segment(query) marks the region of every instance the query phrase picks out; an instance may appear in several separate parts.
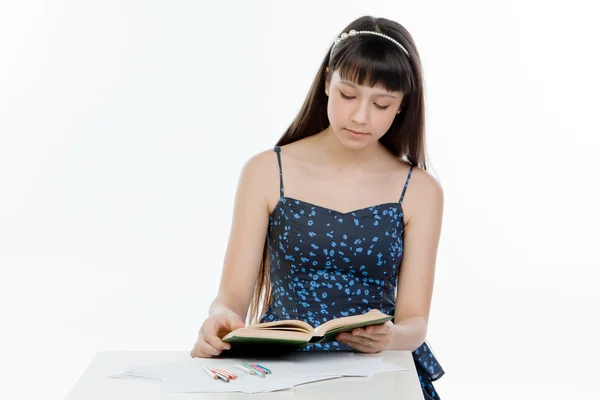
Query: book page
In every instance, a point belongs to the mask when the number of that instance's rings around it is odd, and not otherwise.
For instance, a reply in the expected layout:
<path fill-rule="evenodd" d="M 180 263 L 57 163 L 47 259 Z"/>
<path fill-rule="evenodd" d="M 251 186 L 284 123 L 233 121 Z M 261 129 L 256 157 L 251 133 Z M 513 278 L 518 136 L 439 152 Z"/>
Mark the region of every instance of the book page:
<path fill-rule="evenodd" d="M 247 325 L 246 329 L 250 328 L 255 329 L 271 329 L 271 328 L 284 330 L 291 329 L 296 330 L 300 330 L 307 333 L 313 333 L 313 327 L 309 324 L 303 321 L 297 320 L 279 320 L 281 321 L 276 321 L 261 323 Z"/>
<path fill-rule="evenodd" d="M 365 324 L 365 326 L 383 322 L 392 318 L 376 309 L 373 309 L 364 314 L 356 315 L 334 319 L 326 322 L 314 329 L 314 336 L 324 336 L 327 332 L 348 326 Z"/>
<path fill-rule="evenodd" d="M 312 336 L 312 334 L 304 331 L 285 330 L 269 329 L 245 328 L 240 328 L 226 335 L 222 340 L 226 340 L 235 337 L 261 338 L 270 339 L 280 339 L 304 341 L 308 341 Z"/>

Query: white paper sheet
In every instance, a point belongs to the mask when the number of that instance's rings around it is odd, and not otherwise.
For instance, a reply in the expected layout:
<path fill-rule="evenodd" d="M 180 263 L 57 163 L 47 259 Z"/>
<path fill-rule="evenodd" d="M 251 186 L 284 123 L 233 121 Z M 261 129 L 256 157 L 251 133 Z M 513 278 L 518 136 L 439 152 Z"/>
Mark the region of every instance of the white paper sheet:
<path fill-rule="evenodd" d="M 171 367 L 162 381 L 161 392 L 172 393 L 206 392 L 210 393 L 225 392 L 234 392 L 253 393 L 268 392 L 293 388 L 295 384 L 304 383 L 333 378 L 329 376 L 293 377 L 290 373 L 292 362 L 287 362 L 270 360 L 268 363 L 262 360 L 216 359 L 194 358 L 182 362 Z M 234 364 L 240 364 L 248 361 L 263 365 L 272 370 L 272 374 L 268 374 L 263 378 L 245 373 L 236 369 Z M 223 368 L 238 375 L 238 378 L 226 383 L 220 380 L 214 380 L 205 373 L 203 366 Z"/>
<path fill-rule="evenodd" d="M 294 376 L 324 376 L 328 375 L 343 376 L 361 376 L 370 377 L 377 373 L 398 372 L 407 370 L 406 368 L 400 367 L 389 363 L 383 362 L 383 357 L 370 354 L 365 354 L 345 352 L 336 353 L 326 352 L 308 352 L 291 355 L 280 359 L 291 361 L 293 364 L 288 371 L 292 372 Z"/>
<path fill-rule="evenodd" d="M 210 393 L 229 392 L 258 393 L 289 389 L 295 386 L 311 382 L 338 378 L 344 376 L 371 377 L 375 374 L 382 373 L 407 371 L 407 369 L 383 361 L 383 357 L 374 354 L 319 352 L 305 352 L 276 358 L 262 359 L 186 358 L 175 362 L 131 367 L 124 372 L 109 377 L 127 379 L 141 379 L 160 383 L 160 391 L 168 393 L 206 392 Z M 235 368 L 235 364 L 241 364 L 245 362 L 259 363 L 274 371 L 264 378 L 247 374 Z M 210 378 L 204 371 L 203 367 L 221 367 L 237 374 L 238 378 L 227 383 Z"/>
<path fill-rule="evenodd" d="M 123 379 L 146 380 L 150 381 L 154 381 L 161 382 L 169 367 L 173 362 L 169 363 L 165 363 L 146 365 L 139 365 L 128 368 L 126 371 L 119 373 L 107 376 L 108 378 Z M 178 361 L 174 363 L 178 363 Z"/>

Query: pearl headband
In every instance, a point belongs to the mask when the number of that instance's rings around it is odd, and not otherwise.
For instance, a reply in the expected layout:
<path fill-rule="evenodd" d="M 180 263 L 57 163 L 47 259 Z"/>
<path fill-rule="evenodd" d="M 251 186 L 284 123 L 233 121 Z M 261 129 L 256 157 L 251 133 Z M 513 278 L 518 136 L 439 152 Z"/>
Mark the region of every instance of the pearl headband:
<path fill-rule="evenodd" d="M 357 31 L 353 29 L 346 33 L 342 33 L 340 37 L 336 39 L 334 43 L 330 53 L 330 58 L 337 44 L 338 44 L 343 40 L 350 36 L 354 36 L 360 34 L 367 34 L 376 35 L 387 39 L 391 41 L 397 45 L 405 52 L 407 56 L 411 57 L 408 52 L 399 42 L 392 38 L 386 35 L 382 34 L 378 32 L 370 31 Z"/>

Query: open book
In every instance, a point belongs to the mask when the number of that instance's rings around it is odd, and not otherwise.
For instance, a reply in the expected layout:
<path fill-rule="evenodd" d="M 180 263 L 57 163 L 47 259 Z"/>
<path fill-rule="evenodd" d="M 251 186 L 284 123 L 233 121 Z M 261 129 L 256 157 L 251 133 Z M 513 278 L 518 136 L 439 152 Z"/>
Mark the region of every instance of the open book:
<path fill-rule="evenodd" d="M 264 354 L 281 353 L 294 350 L 310 344 L 335 340 L 337 334 L 365 326 L 382 324 L 394 318 L 375 309 L 371 309 L 368 313 L 333 319 L 326 322 L 315 328 L 303 321 L 297 320 L 286 320 L 252 324 L 231 332 L 223 337 L 223 341 L 231 344 L 231 349 L 227 352 L 238 353 L 257 353 Z"/>

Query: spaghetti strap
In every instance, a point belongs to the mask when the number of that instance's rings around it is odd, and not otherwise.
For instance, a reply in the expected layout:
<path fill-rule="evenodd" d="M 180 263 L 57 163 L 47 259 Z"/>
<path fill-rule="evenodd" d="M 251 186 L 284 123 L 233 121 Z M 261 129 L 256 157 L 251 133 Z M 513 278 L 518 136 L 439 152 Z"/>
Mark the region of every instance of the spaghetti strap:
<path fill-rule="evenodd" d="M 399 201 L 401 205 L 409 182 L 411 177 L 414 164 L 411 164 L 410 170 L 409 170 L 407 178 Z"/>
<path fill-rule="evenodd" d="M 284 195 L 284 190 L 282 174 L 282 170 L 281 159 L 280 154 L 281 150 L 280 146 L 276 146 L 275 145 L 274 150 L 277 154 L 278 163 L 279 165 L 280 185 L 280 189 L 281 197 L 285 196 Z"/>

